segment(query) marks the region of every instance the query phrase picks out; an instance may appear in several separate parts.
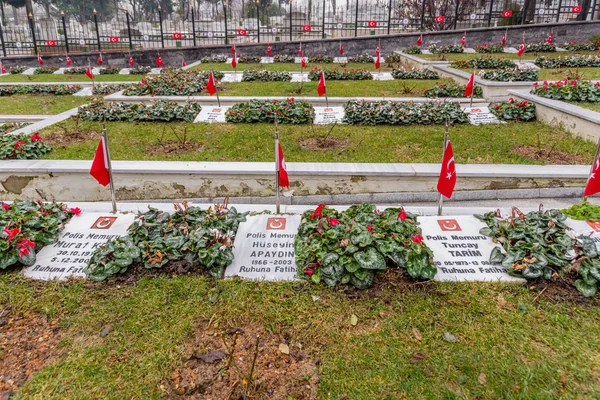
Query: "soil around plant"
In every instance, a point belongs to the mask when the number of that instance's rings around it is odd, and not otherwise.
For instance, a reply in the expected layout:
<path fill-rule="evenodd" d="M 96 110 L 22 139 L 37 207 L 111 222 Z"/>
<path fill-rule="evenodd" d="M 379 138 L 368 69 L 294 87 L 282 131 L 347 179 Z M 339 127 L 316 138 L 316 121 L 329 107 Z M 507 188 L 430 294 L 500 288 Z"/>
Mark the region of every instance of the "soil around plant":
<path fill-rule="evenodd" d="M 309 137 L 307 138 L 302 138 L 297 141 L 300 146 L 304 149 L 316 151 L 321 151 L 342 150 L 346 148 L 349 142 L 349 138 L 339 138 L 317 137 Z"/>
<path fill-rule="evenodd" d="M 195 338 L 186 345 L 182 365 L 175 369 L 170 378 L 165 384 L 168 399 L 199 399 L 210 400 L 233 399 L 272 399 L 276 400 L 299 399 L 316 399 L 319 382 L 318 359 L 293 338 L 281 334 L 269 333 L 265 329 L 248 327 L 231 328 L 221 331 L 212 328 L 210 321 L 196 329 Z"/>
<path fill-rule="evenodd" d="M 545 146 L 540 149 L 536 146 L 526 145 L 521 145 L 513 148 L 512 152 L 520 156 L 535 160 L 542 160 L 546 161 L 550 164 L 566 165 L 583 164 L 588 164 L 592 161 L 585 155 L 568 153 L 549 146 Z"/>
<path fill-rule="evenodd" d="M 45 143 L 53 147 L 59 147 L 64 148 L 70 145 L 79 143 L 94 139 L 98 141 L 101 137 L 102 133 L 94 130 L 65 130 L 64 132 L 58 133 L 53 133 L 43 137 Z"/>
<path fill-rule="evenodd" d="M 166 142 L 158 143 L 147 148 L 148 154 L 156 156 L 163 155 L 169 155 L 187 153 L 197 151 L 195 152 L 200 152 L 204 149 L 204 145 L 200 143 L 188 142 L 183 143 L 174 141 L 168 141 Z"/>
<path fill-rule="evenodd" d="M 65 356 L 66 352 L 58 346 L 63 337 L 65 332 L 58 326 L 58 319 L 49 320 L 44 316 L 33 313 L 15 313 L 9 308 L 0 309 L 0 400 L 6 400 L 35 373 L 47 365 L 57 361 Z"/>
<path fill-rule="evenodd" d="M 536 298 L 542 298 L 546 301 L 559 304 L 560 303 L 585 306 L 596 306 L 600 305 L 600 301 L 597 295 L 590 297 L 586 297 L 578 291 L 575 285 L 575 277 L 570 274 L 565 276 L 559 276 L 550 280 L 539 279 L 526 282 L 524 286 L 534 293 Z"/>

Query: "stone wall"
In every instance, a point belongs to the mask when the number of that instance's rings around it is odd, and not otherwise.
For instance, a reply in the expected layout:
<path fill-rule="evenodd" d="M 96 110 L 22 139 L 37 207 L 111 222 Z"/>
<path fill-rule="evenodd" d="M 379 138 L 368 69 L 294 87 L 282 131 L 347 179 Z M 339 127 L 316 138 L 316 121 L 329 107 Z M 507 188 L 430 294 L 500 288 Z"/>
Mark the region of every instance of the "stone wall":
<path fill-rule="evenodd" d="M 571 41 L 583 42 L 600 32 L 600 21 L 575 21 L 566 23 L 550 23 L 491 28 L 467 29 L 467 46 L 474 46 L 485 42 L 492 43 L 499 42 L 505 30 L 508 30 L 508 45 L 518 47 L 524 34 L 527 43 L 543 42 L 551 31 L 556 44 Z M 321 53 L 326 54 L 337 55 L 340 40 L 342 40 L 346 55 L 355 55 L 365 53 L 373 55 L 377 44 L 381 43 L 383 56 L 415 45 L 419 32 L 403 34 L 383 35 L 353 38 L 310 40 L 303 42 L 303 48 L 307 56 Z M 189 63 L 213 54 L 230 54 L 230 46 L 210 46 L 192 48 L 174 49 L 160 49 L 164 65 L 180 66 L 182 57 Z M 459 44 L 463 31 L 423 32 L 424 47 L 434 44 Z M 131 52 L 137 65 L 153 65 L 158 51 L 154 50 L 138 50 Z M 299 41 L 277 42 L 271 43 L 273 54 L 283 54 L 296 55 Z M 239 55 L 265 55 L 266 43 L 254 44 L 241 44 L 236 44 Z M 121 52 L 103 52 L 105 65 L 127 66 L 128 54 Z M 2 59 L 6 66 L 19 65 L 37 66 L 37 58 L 33 56 L 19 56 Z M 89 58 L 95 66 L 96 53 L 74 53 L 70 55 L 75 66 L 87 65 Z M 65 65 L 64 55 L 44 55 L 45 65 Z"/>

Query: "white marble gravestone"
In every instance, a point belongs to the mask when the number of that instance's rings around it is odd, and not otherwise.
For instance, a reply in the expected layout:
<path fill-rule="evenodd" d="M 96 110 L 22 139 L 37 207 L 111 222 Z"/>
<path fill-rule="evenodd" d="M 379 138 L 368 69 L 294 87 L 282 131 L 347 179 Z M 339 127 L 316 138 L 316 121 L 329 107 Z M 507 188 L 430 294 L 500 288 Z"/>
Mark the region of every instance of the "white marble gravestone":
<path fill-rule="evenodd" d="M 315 115 L 314 124 L 329 124 L 337 122 L 341 124 L 344 116 L 344 107 L 339 106 L 337 107 L 314 107 L 315 111 Z"/>
<path fill-rule="evenodd" d="M 463 109 L 468 115 L 470 123 L 474 125 L 496 123 L 501 123 L 496 116 L 490 112 L 489 107 L 467 107 Z"/>
<path fill-rule="evenodd" d="M 209 123 L 222 123 L 226 122 L 225 117 L 226 112 L 231 107 L 227 106 L 203 106 L 200 112 L 195 119 L 194 123 L 202 122 Z"/>

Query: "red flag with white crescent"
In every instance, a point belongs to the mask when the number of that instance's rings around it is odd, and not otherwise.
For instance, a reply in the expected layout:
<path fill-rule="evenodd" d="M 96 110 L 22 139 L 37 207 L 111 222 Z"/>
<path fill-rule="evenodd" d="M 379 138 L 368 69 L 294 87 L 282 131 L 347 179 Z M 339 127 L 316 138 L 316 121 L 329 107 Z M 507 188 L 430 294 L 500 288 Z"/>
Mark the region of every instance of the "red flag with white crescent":
<path fill-rule="evenodd" d="M 129 55 L 129 66 L 132 67 L 133 67 L 134 63 L 134 59 L 133 59 L 132 55 Z"/>
<path fill-rule="evenodd" d="M 451 197 L 456 183 L 456 168 L 454 158 L 453 149 L 450 141 L 448 140 L 444 154 L 440 174 L 438 181 L 437 187 L 437 191 L 449 199 Z"/>
<path fill-rule="evenodd" d="M 470 77 L 465 89 L 465 95 L 466 97 L 470 97 L 472 95 L 474 88 L 474 86 L 475 72 L 473 72 Z"/>
<path fill-rule="evenodd" d="M 232 67 L 232 68 L 236 69 L 237 65 L 237 55 L 234 51 L 231 63 Z"/>
<path fill-rule="evenodd" d="M 375 62 L 375 66 L 376 70 L 379 70 L 380 68 L 380 55 L 381 54 L 377 53 L 377 57 Z"/>
<path fill-rule="evenodd" d="M 340 56 L 343 56 L 344 52 L 344 49 L 341 41 L 340 40 L 339 48 L 339 52 Z"/>
<path fill-rule="evenodd" d="M 322 95 L 326 94 L 326 84 L 325 79 L 324 72 L 325 71 L 321 70 L 320 75 L 320 77 L 317 89 L 319 97 L 320 96 L 324 96 Z"/>
<path fill-rule="evenodd" d="M 463 46 L 464 48 L 466 41 L 466 33 L 465 31 L 461 39 L 461 46 Z"/>
<path fill-rule="evenodd" d="M 417 42 L 416 42 L 418 47 L 421 47 L 423 39 L 423 37 L 421 33 L 419 37 L 417 40 Z"/>
<path fill-rule="evenodd" d="M 38 53 L 37 60 L 38 58 L 38 63 L 41 65 L 45 64 L 44 63 L 43 58 L 42 60 L 41 54 Z"/>
<path fill-rule="evenodd" d="M 235 44 L 232 44 L 231 51 L 232 54 L 235 54 L 236 52 Z"/>
<path fill-rule="evenodd" d="M 302 55 L 301 60 L 301 64 L 302 68 L 307 68 L 307 64 L 306 59 L 304 55 Z"/>
<path fill-rule="evenodd" d="M 595 161 L 589 176 L 588 179 L 587 184 L 584 191 L 584 196 L 590 196 L 596 193 L 600 192 L 600 176 L 598 176 L 600 173 L 600 155 Z"/>
<path fill-rule="evenodd" d="M 182 58 L 181 67 L 186 67 L 187 65 L 186 61 L 184 61 L 186 60 Z"/>
<path fill-rule="evenodd" d="M 521 57 L 522 55 L 525 51 L 525 43 L 523 38 L 522 41 L 519 47 L 518 52 L 518 57 Z"/>
<path fill-rule="evenodd" d="M 72 65 L 72 61 L 68 54 L 66 54 L 66 62 L 67 66 L 71 66 Z"/>
<path fill-rule="evenodd" d="M 379 43 L 375 51 L 376 55 L 380 55 L 380 46 Z"/>
<path fill-rule="evenodd" d="M 272 50 L 270 44 L 271 43 L 268 43 L 266 52 L 268 57 L 272 56 L 271 55 Z"/>
<path fill-rule="evenodd" d="M 103 60 L 101 52 L 98 57 L 97 62 L 99 65 L 103 65 Z"/>
<path fill-rule="evenodd" d="M 551 32 L 548 36 L 546 40 L 546 43 L 551 44 L 553 44 L 553 33 Z"/>
<path fill-rule="evenodd" d="M 94 75 L 90 66 L 88 64 L 88 66 L 85 73 L 88 78 L 92 80 L 94 80 Z"/>
<path fill-rule="evenodd" d="M 506 31 L 503 35 L 502 40 L 501 38 L 501 42 L 500 44 L 502 47 L 506 45 L 507 38 L 507 34 Z"/>
<path fill-rule="evenodd" d="M 90 173 L 101 185 L 106 186 L 110 183 L 110 176 L 108 166 L 108 153 L 106 150 L 106 144 L 103 136 L 99 143 L 91 166 Z"/>
<path fill-rule="evenodd" d="M 210 71 L 209 76 L 207 83 L 206 88 L 209 94 L 212 95 L 216 93 L 216 86 L 214 76 L 212 71 Z"/>
<path fill-rule="evenodd" d="M 5 68 L 4 64 L 0 64 L 1 68 L 1 74 L 6 74 L 7 72 Z"/>
<path fill-rule="evenodd" d="M 300 43 L 298 49 L 298 56 L 301 57 L 303 56 L 302 43 Z"/>
<path fill-rule="evenodd" d="M 289 187 L 289 179 L 287 171 L 287 167 L 285 161 L 284 155 L 279 140 L 276 140 L 276 166 L 279 178 L 279 186 L 285 187 Z"/>
<path fill-rule="evenodd" d="M 155 62 L 158 67 L 162 67 L 163 66 L 163 62 L 162 58 L 160 54 L 157 54 L 157 57 Z"/>

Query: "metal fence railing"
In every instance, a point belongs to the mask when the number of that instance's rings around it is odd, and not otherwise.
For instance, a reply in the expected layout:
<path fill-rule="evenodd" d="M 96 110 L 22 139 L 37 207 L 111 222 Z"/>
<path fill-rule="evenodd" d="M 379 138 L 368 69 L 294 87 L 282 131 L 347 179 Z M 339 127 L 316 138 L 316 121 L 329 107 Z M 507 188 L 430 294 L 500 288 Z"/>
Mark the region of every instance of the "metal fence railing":
<path fill-rule="evenodd" d="M 217 0 L 198 0 L 189 2 L 187 9 L 165 11 L 159 6 L 145 13 L 131 12 L 123 9 L 105 10 L 101 13 L 94 10 L 78 15 L 59 14 L 39 16 L 29 14 L 25 22 L 17 23 L 0 22 L 0 36 L 2 56 L 71 53 L 92 51 L 154 49 L 188 47 L 219 44 L 269 42 L 329 38 L 338 38 L 432 30 L 464 29 L 481 27 L 517 25 L 545 22 L 562 22 L 600 19 L 600 0 L 451 0 L 444 2 L 436 0 L 306 0 Z"/>

